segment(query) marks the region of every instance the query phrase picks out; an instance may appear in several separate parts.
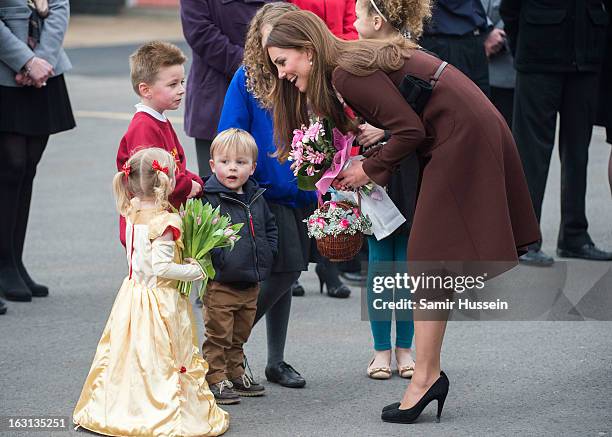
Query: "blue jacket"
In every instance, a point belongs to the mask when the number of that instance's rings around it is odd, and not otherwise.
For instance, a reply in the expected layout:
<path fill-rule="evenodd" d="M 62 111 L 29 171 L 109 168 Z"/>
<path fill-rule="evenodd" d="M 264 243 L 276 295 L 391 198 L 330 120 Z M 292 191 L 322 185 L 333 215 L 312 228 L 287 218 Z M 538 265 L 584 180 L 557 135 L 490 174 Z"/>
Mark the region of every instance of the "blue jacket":
<path fill-rule="evenodd" d="M 239 128 L 249 132 L 254 137 L 259 149 L 257 165 L 254 177 L 262 187 L 266 188 L 264 198 L 271 202 L 285 205 L 293 208 L 305 206 L 317 201 L 315 192 L 300 191 L 297 186 L 297 181 L 290 168 L 290 161 L 280 165 L 277 159 L 271 156 L 276 150 L 273 138 L 273 124 L 270 112 L 261 107 L 259 103 L 252 94 L 247 91 L 244 67 L 240 67 L 235 73 L 227 91 L 218 128 L 219 132 L 229 128 Z"/>

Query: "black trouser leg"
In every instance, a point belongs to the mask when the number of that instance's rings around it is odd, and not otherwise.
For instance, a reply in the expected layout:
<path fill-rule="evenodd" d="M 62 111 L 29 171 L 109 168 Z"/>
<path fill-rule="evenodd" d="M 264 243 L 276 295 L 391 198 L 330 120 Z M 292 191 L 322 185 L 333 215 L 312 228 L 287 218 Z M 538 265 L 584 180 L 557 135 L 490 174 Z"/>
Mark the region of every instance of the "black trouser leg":
<path fill-rule="evenodd" d="M 502 115 L 506 121 L 509 127 L 512 128 L 513 113 L 514 97 L 514 88 L 501 88 L 491 86 L 491 100 L 494 105 L 497 109 Z"/>
<path fill-rule="evenodd" d="M 198 171 L 199 175 L 203 178 L 212 174 L 209 163 L 210 157 L 210 148 L 213 140 L 202 139 L 196 138 L 195 140 L 197 160 L 198 160 Z"/>
<path fill-rule="evenodd" d="M 35 283 L 29 275 L 23 263 L 23 252 L 29 215 L 33 184 L 36 170 L 47 144 L 49 136 L 37 136 L 35 137 L 27 137 L 26 156 L 26 167 L 19 194 L 16 224 L 14 238 L 15 261 L 21 276 L 32 292 L 33 296 L 46 296 L 49 290 L 44 286 Z"/>
<path fill-rule="evenodd" d="M 266 325 L 268 354 L 267 365 L 270 366 L 275 365 L 284 360 L 284 353 L 289 321 L 292 297 L 291 286 L 299 277 L 301 272 L 279 272 L 272 274 L 267 280 L 262 282 L 258 298 L 257 309 L 253 325 L 255 325 L 265 314 L 266 318 Z"/>
<path fill-rule="evenodd" d="M 513 119 L 513 133 L 521 159 L 529 189 L 536 217 L 540 221 L 543 201 L 551 156 L 554 145 L 557 114 L 560 108 L 563 92 L 564 74 L 556 74 L 522 73 L 517 71 Z M 539 244 L 534 249 L 540 249 Z"/>
<path fill-rule="evenodd" d="M 588 150 L 597 108 L 596 104 L 597 96 L 597 73 L 573 73 L 567 74 L 563 94 L 563 99 L 560 114 L 559 152 L 561 163 L 561 222 L 558 237 L 558 247 L 566 249 L 575 249 L 592 242 L 587 230 L 588 226 L 585 209 L 585 202 L 587 183 Z"/>
<path fill-rule="evenodd" d="M 3 208 L 3 212 L 0 216 L 0 290 L 8 300 L 27 301 L 31 300 L 31 293 L 18 272 L 15 256 L 14 238 L 16 230 L 16 223 L 18 215 L 21 185 L 26 173 L 27 163 L 27 136 L 1 132 L 0 137 L 0 158 L 3 168 L 0 172 L 0 204 Z"/>

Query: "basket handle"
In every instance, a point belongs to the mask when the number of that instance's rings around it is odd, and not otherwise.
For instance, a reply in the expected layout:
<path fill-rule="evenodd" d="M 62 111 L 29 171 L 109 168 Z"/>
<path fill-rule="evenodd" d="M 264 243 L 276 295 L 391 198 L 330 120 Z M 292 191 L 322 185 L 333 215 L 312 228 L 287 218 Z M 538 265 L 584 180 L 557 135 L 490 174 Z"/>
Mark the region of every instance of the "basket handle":
<path fill-rule="evenodd" d="M 317 202 L 318 206 L 316 207 L 320 208 L 322 207 L 324 203 L 322 199 L 322 195 L 319 190 L 318 192 L 317 190 Z M 361 191 L 359 188 L 356 193 L 357 195 L 357 203 L 358 209 L 361 214 Z"/>

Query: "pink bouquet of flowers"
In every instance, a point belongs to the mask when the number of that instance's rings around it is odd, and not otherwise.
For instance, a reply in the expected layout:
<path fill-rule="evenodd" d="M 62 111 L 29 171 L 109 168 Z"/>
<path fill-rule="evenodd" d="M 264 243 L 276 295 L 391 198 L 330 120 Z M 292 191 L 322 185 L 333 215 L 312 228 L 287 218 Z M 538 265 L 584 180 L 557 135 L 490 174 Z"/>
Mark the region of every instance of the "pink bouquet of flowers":
<path fill-rule="evenodd" d="M 314 118 L 309 127 L 303 126 L 299 129 L 294 130 L 290 153 L 288 160 L 293 161 L 292 170 L 297 178 L 298 186 L 301 190 L 312 191 L 318 190 L 324 195 L 333 180 L 342 169 L 344 165 L 348 160 L 352 143 L 354 139 L 353 135 L 344 135 L 326 119 Z"/>

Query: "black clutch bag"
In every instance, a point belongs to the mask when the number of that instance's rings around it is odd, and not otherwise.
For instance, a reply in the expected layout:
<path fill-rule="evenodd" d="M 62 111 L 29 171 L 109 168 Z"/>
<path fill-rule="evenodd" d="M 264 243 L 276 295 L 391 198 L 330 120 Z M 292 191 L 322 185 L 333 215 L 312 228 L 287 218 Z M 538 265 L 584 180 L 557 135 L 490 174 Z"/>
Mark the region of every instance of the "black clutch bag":
<path fill-rule="evenodd" d="M 430 97 L 433 90 L 433 85 L 428 82 L 411 75 L 406 75 L 402 80 L 399 86 L 399 90 L 407 102 L 419 116 L 421 116 Z"/>
<path fill-rule="evenodd" d="M 408 74 L 403 79 L 399 86 L 399 90 L 407 102 L 419 116 L 421 116 L 432 93 L 433 89 L 443 70 L 449 64 L 446 62 L 442 62 L 432 78 L 429 82 Z"/>

